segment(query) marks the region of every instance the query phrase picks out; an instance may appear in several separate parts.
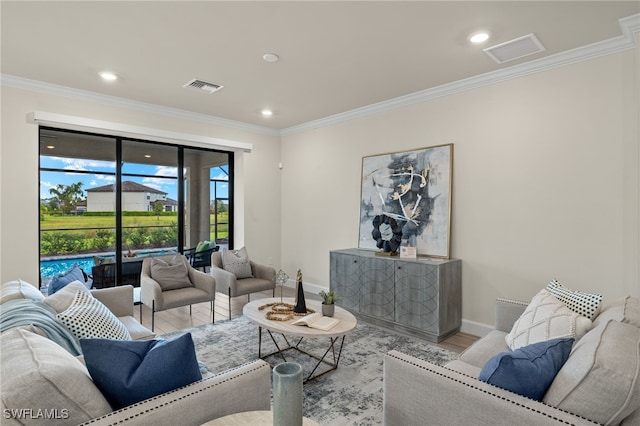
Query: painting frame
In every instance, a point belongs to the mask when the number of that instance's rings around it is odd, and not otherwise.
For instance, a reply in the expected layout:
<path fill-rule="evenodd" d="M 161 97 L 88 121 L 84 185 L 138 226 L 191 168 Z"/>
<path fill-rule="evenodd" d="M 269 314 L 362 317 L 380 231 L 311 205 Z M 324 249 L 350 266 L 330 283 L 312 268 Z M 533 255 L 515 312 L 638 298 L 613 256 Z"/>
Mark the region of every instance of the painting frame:
<path fill-rule="evenodd" d="M 449 259 L 451 254 L 451 229 L 453 174 L 453 143 L 449 143 L 410 150 L 371 155 L 362 157 L 360 211 L 358 249 L 379 250 L 372 235 L 372 225 L 374 217 L 382 215 L 394 218 L 402 227 L 402 246 L 416 247 L 417 255 L 438 258 Z"/>

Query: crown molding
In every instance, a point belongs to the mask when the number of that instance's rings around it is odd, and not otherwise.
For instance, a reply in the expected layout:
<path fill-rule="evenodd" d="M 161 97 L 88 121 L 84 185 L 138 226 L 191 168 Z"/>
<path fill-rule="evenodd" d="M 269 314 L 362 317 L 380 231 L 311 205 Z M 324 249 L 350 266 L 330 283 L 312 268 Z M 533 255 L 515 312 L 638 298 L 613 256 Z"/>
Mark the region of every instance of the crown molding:
<path fill-rule="evenodd" d="M 640 32 L 640 13 L 619 20 L 623 35 L 613 38 L 510 67 L 490 72 L 454 82 L 366 106 L 280 130 L 281 137 L 333 125 L 343 122 L 376 114 L 454 94 L 478 88 L 572 64 L 623 51 L 634 48 L 636 44 L 635 33 Z"/>
<path fill-rule="evenodd" d="M 0 74 L 0 85 L 104 104 L 133 110 L 200 122 L 271 136 L 285 136 L 333 125 L 354 119 L 368 116 L 482 87 L 564 66 L 631 49 L 636 46 L 636 33 L 640 32 L 640 13 L 618 20 L 623 35 L 613 38 L 517 65 L 509 67 L 395 98 L 279 130 L 226 119 L 218 117 L 121 98 L 23 78 L 5 74 Z"/>
<path fill-rule="evenodd" d="M 141 112 L 163 115 L 168 117 L 189 120 L 271 136 L 280 136 L 279 130 L 250 124 L 199 113 L 126 99 L 68 87 L 24 78 L 6 74 L 0 74 L 0 85 L 21 89 L 97 103 L 120 108 L 125 108 Z"/>

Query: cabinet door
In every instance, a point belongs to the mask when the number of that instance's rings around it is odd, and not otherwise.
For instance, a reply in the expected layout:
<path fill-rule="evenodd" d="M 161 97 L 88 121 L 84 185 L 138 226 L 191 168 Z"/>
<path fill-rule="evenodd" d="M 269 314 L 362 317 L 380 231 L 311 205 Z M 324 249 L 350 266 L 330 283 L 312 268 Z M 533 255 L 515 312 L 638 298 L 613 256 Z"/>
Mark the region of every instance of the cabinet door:
<path fill-rule="evenodd" d="M 387 259 L 379 258 L 362 258 L 364 265 L 361 276 L 362 284 L 362 291 L 359 310 L 364 314 L 371 315 L 381 319 L 394 321 L 394 262 Z"/>
<path fill-rule="evenodd" d="M 396 262 L 396 268 L 395 321 L 400 324 L 438 334 L 439 329 L 438 266 L 408 262 Z"/>
<path fill-rule="evenodd" d="M 354 311 L 358 311 L 360 302 L 361 292 L 361 276 L 362 262 L 359 256 L 332 252 L 330 255 L 330 289 L 336 292 L 338 296 L 343 298 L 336 304 L 346 309 Z"/>

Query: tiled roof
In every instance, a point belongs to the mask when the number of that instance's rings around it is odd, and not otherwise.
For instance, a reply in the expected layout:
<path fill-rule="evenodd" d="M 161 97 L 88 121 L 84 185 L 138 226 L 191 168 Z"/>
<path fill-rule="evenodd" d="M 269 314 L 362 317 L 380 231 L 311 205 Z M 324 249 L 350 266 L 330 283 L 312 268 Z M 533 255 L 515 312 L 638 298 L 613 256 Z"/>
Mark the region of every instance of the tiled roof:
<path fill-rule="evenodd" d="M 168 193 L 144 185 L 129 181 L 123 181 L 122 184 L 122 192 L 148 192 L 162 194 L 166 194 Z M 115 184 L 106 185 L 92 188 L 85 190 L 88 192 L 115 192 Z"/>

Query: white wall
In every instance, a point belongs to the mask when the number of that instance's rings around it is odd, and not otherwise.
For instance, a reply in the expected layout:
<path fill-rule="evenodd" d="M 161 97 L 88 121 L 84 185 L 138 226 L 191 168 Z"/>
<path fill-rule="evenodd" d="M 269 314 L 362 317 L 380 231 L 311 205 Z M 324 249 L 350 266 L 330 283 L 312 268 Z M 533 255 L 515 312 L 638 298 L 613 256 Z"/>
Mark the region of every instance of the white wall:
<path fill-rule="evenodd" d="M 280 158 L 279 137 L 215 125 L 200 121 L 138 111 L 123 107 L 115 107 L 82 99 L 52 95 L 2 86 L 2 124 L 0 150 L 0 230 L 1 235 L 0 254 L 0 278 L 2 282 L 20 278 L 37 285 L 39 276 L 38 257 L 38 214 L 39 210 L 38 173 L 38 126 L 27 121 L 27 114 L 37 110 L 99 120 L 249 143 L 253 144 L 253 151 L 249 153 L 239 153 L 233 157 L 242 159 L 238 181 L 243 187 L 238 204 L 242 206 L 237 213 L 236 225 L 241 244 L 246 244 L 252 258 L 266 264 L 269 258 L 276 267 L 280 262 L 280 178 L 277 166 Z"/>
<path fill-rule="evenodd" d="M 467 324 L 493 324 L 493 301 L 497 296 L 528 300 L 553 277 L 577 290 L 602 292 L 607 300 L 628 294 L 639 296 L 639 167 L 637 51 L 631 50 L 366 117 L 283 137 L 282 146 L 282 264 L 289 272 L 301 267 L 306 282 L 323 287 L 329 286 L 329 250 L 357 247 L 358 237 L 361 162 L 362 156 L 454 143 L 452 257 L 463 260 L 463 316 Z"/>

